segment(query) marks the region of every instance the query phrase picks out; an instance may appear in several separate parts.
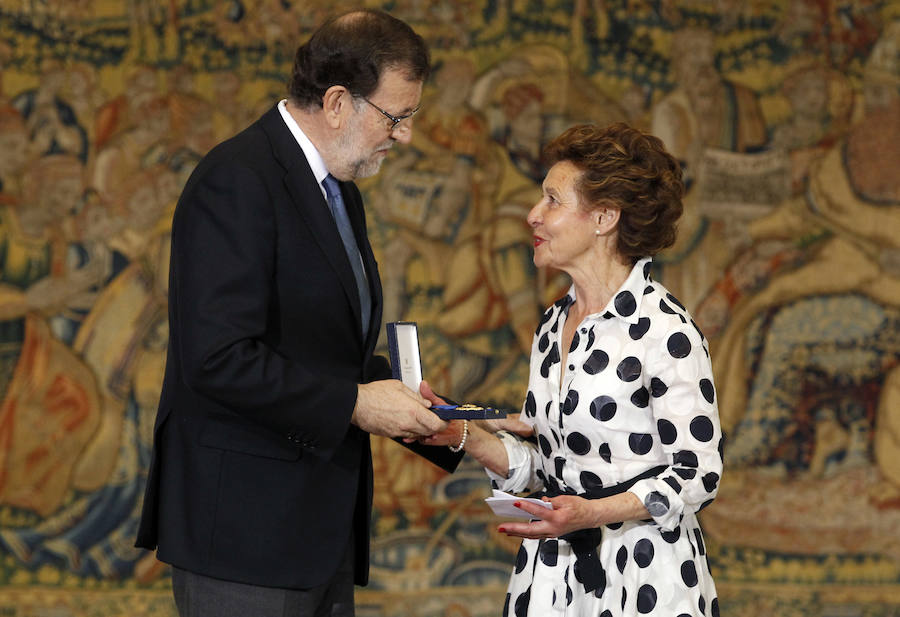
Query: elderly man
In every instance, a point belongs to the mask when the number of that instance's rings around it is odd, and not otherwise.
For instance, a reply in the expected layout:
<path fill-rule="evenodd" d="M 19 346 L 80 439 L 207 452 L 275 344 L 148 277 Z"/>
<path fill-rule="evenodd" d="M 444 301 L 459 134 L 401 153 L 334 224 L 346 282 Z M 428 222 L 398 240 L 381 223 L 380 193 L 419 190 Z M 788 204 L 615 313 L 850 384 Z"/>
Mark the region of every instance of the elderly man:
<path fill-rule="evenodd" d="M 215 147 L 199 164 L 184 189 L 174 216 L 169 299 L 170 338 L 165 379 L 155 428 L 153 457 L 137 545 L 157 549 L 160 560 L 172 564 L 175 599 L 181 616 L 272 616 L 353 615 L 353 583 L 366 583 L 372 486 L 369 433 L 411 441 L 447 428 L 429 409 L 429 401 L 392 379 L 387 361 L 372 354 L 381 322 L 381 285 L 366 230 L 362 198 L 352 180 L 375 174 L 394 142 L 408 143 L 429 65 L 426 44 L 408 25 L 382 12 L 365 10 L 348 13 L 323 24 L 297 51 L 288 96 L 238 136 Z M 451 471 L 462 454 L 422 447 L 432 461 Z"/>

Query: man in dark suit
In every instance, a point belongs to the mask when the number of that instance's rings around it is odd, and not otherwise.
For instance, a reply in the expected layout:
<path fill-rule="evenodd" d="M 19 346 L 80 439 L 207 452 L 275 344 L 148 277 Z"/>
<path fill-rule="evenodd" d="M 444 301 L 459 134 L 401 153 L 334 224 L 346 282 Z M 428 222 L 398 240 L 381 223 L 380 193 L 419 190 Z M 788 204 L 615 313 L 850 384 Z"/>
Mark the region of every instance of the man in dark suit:
<path fill-rule="evenodd" d="M 181 616 L 234 615 L 271 616 L 353 615 L 353 583 L 365 584 L 368 576 L 368 546 L 372 491 L 369 433 L 410 441 L 447 428 L 428 408 L 429 401 L 392 379 L 386 359 L 372 355 L 381 322 L 381 286 L 367 233 L 361 195 L 352 180 L 375 174 L 393 143 L 408 143 L 429 65 L 426 44 L 408 25 L 380 11 L 354 11 L 325 23 L 297 52 L 288 97 L 243 132 L 213 149 L 198 165 L 182 192 L 173 221 L 169 300 L 170 337 L 165 378 L 155 429 L 153 454 L 137 546 L 158 549 L 159 559 L 172 565 L 176 603 Z M 461 454 L 408 443 L 444 469 L 453 471 Z"/>

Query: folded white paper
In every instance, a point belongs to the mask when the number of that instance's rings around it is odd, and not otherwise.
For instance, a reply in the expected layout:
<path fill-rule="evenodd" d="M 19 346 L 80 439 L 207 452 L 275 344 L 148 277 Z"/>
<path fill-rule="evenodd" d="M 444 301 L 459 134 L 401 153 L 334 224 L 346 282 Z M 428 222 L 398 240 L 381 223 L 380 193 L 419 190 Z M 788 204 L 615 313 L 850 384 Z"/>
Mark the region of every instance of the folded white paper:
<path fill-rule="evenodd" d="M 492 497 L 485 498 L 485 501 L 491 508 L 496 515 L 504 517 L 532 519 L 534 516 L 523 510 L 512 505 L 517 502 L 526 502 L 541 506 L 549 510 L 553 509 L 552 504 L 539 499 L 519 497 L 505 492 L 494 489 Z"/>

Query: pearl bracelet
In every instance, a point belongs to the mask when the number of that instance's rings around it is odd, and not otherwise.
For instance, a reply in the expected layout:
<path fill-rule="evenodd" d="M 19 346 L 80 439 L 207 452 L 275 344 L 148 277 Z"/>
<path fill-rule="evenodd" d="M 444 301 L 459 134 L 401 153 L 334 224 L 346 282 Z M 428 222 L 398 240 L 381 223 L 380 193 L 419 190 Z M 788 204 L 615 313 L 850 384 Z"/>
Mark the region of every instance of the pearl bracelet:
<path fill-rule="evenodd" d="M 451 452 L 456 453 L 460 452 L 464 447 L 469 433 L 468 428 L 468 420 L 463 420 L 464 424 L 463 427 L 463 431 L 461 440 L 458 446 L 453 446 L 448 444 L 448 448 L 449 448 Z"/>

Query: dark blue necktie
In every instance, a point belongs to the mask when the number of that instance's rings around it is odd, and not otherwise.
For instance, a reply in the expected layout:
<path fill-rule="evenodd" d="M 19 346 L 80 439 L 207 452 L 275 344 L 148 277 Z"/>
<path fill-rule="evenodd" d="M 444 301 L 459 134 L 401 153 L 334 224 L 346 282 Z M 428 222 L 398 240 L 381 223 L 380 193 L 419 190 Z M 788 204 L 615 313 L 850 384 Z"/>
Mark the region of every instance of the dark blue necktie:
<path fill-rule="evenodd" d="M 339 232 L 357 284 L 360 300 L 363 339 L 367 336 L 368 327 L 371 314 L 371 296 L 360 253 L 347 212 L 338 182 L 330 173 L 322 182 L 327 194 L 327 200 Z"/>

